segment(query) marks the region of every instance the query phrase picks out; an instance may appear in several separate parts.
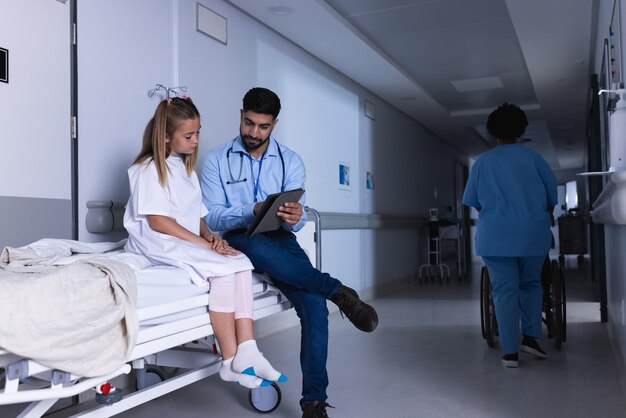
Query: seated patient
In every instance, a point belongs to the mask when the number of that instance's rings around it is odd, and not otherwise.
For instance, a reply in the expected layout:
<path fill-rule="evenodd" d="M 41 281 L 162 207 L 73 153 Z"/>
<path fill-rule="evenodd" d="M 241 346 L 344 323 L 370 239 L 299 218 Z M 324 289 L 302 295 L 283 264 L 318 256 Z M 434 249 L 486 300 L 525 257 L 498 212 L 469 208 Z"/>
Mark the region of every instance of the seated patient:
<path fill-rule="evenodd" d="M 251 275 L 252 265 L 247 257 L 231 247 L 219 235 L 211 233 L 202 219 L 208 212 L 203 203 L 198 179 L 194 169 L 197 157 L 200 126 L 200 115 L 192 100 L 186 97 L 165 99 L 158 105 L 154 115 L 145 128 L 142 149 L 128 170 L 131 191 L 124 218 L 124 225 L 129 235 L 125 251 L 143 255 L 155 264 L 175 266 L 186 270 L 197 287 L 205 286 L 209 295 L 209 316 L 224 359 L 218 375 L 224 380 L 238 383 L 249 388 L 269 385 L 273 381 L 286 381 L 286 377 L 274 369 L 258 350 L 253 333 L 253 301 Z"/>

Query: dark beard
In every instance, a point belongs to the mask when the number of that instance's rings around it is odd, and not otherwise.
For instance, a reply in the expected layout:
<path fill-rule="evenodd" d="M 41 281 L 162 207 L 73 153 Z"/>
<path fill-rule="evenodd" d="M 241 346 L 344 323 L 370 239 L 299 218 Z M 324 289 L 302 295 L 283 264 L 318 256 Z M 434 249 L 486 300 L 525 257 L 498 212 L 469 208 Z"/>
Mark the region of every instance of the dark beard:
<path fill-rule="evenodd" d="M 264 145 L 269 140 L 270 136 L 268 134 L 268 137 L 264 140 L 255 145 L 251 145 L 244 139 L 248 136 L 245 136 L 240 134 L 243 143 L 247 151 L 253 151 L 258 149 Z"/>

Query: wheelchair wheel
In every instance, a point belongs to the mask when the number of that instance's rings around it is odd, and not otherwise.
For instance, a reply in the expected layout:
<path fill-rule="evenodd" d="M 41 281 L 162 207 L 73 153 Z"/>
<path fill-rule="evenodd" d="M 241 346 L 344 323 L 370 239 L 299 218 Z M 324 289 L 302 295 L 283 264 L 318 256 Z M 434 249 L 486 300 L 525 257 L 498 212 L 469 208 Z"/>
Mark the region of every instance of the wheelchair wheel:
<path fill-rule="evenodd" d="M 264 413 L 269 413 L 275 410 L 280 404 L 282 396 L 279 386 L 274 382 L 269 386 L 261 387 L 249 390 L 249 401 L 251 405 L 257 412 Z"/>
<path fill-rule="evenodd" d="M 486 340 L 489 347 L 493 347 L 495 343 L 495 337 L 497 334 L 497 324 L 495 314 L 495 310 L 491 294 L 491 284 L 486 266 L 484 266 L 481 271 L 481 324 L 483 333 L 483 337 Z"/>
<path fill-rule="evenodd" d="M 546 257 L 543 264 L 541 272 L 542 302 L 542 314 L 543 312 L 542 322 L 546 325 L 548 338 L 553 338 L 555 331 L 555 319 L 553 299 L 553 264 L 548 257 Z"/>
<path fill-rule="evenodd" d="M 564 270 L 559 264 L 559 273 L 561 294 L 562 306 L 562 341 L 565 342 L 566 340 L 567 321 L 566 298 L 566 288 L 564 274 Z"/>
<path fill-rule="evenodd" d="M 565 331 L 566 321 L 565 317 L 566 313 L 565 308 L 566 303 L 565 299 L 563 271 L 560 267 L 558 262 L 554 261 L 552 263 L 552 290 L 555 333 L 555 346 L 557 349 L 561 349 L 562 344 L 565 340 Z"/>
<path fill-rule="evenodd" d="M 484 299 L 483 295 L 484 293 L 485 279 L 484 279 L 486 267 L 482 267 L 481 273 L 480 290 L 480 298 L 479 296 L 480 304 L 480 309 L 481 327 L 481 331 L 483 339 L 486 339 L 485 318 L 485 312 Z"/>

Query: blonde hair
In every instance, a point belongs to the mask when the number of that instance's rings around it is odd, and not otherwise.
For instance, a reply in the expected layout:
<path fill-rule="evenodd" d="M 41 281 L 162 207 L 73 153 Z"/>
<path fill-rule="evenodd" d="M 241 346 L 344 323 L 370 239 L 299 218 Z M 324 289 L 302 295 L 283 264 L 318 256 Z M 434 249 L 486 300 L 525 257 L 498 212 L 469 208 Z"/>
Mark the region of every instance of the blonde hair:
<path fill-rule="evenodd" d="M 152 158 L 156 167 L 159 179 L 159 183 L 164 187 L 167 181 L 167 166 L 165 161 L 171 152 L 169 142 L 166 140 L 172 136 L 181 121 L 200 117 L 198 110 L 189 97 L 175 97 L 177 98 L 166 99 L 159 103 L 152 118 L 148 122 L 144 131 L 142 147 L 139 153 L 135 158 L 132 165 L 139 164 Z M 183 154 L 181 157 L 185 165 L 188 176 L 193 172 L 197 159 L 198 149 L 196 148 L 192 154 Z"/>

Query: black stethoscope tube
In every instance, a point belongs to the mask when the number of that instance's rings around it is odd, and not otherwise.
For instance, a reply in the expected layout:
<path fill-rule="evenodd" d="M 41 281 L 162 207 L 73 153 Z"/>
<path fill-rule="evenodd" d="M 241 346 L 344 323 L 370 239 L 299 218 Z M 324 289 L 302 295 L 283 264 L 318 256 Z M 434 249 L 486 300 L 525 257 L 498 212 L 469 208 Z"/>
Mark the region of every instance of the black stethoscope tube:
<path fill-rule="evenodd" d="M 243 157 L 244 153 L 240 151 L 238 152 L 240 156 L 240 168 L 237 181 L 236 179 L 235 181 L 233 174 L 232 173 L 230 161 L 230 153 L 235 151 L 232 150 L 232 146 L 228 149 L 227 154 L 227 161 L 228 169 L 231 180 L 226 182 L 226 184 L 234 184 L 247 181 L 247 177 L 242 179 L 241 180 L 243 165 Z"/>

